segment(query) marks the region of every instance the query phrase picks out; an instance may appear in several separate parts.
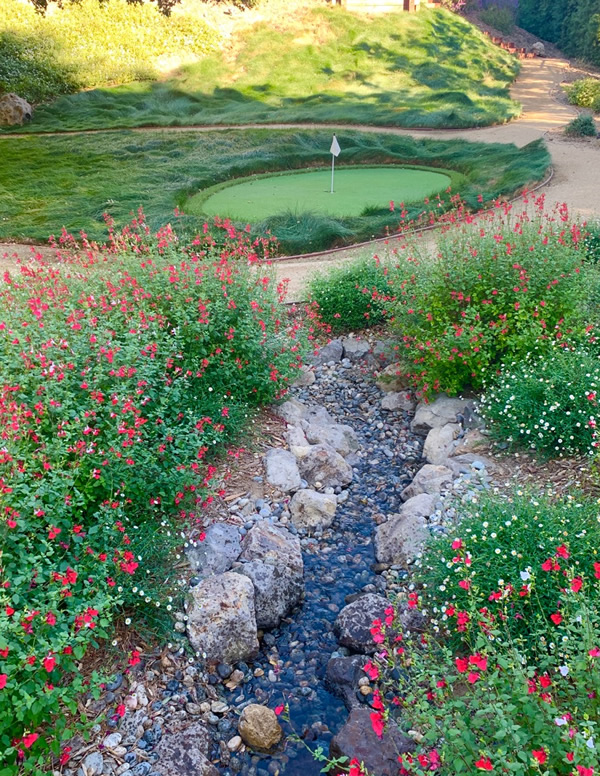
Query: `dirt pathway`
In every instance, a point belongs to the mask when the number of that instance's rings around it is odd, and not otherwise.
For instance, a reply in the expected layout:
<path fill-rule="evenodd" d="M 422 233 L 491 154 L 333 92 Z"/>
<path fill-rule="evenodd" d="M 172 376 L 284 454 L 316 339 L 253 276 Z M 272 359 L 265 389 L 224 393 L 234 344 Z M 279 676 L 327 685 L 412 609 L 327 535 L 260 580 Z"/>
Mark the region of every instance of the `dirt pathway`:
<path fill-rule="evenodd" d="M 560 93 L 560 85 L 570 68 L 569 62 L 559 59 L 536 59 L 522 61 L 521 73 L 511 89 L 511 95 L 524 106 L 522 115 L 511 124 L 462 130 L 410 130 L 401 128 L 330 124 L 309 125 L 303 124 L 269 124 L 237 126 L 212 126 L 136 128 L 136 132 L 158 131 L 169 132 L 208 132 L 257 128 L 277 130 L 314 128 L 327 129 L 350 129 L 372 132 L 448 139 L 459 138 L 490 143 L 513 143 L 520 147 L 542 137 L 547 141 L 554 169 L 554 177 L 543 190 L 549 202 L 566 202 L 572 212 L 587 218 L 600 216 L 600 188 L 597 181 L 600 168 L 600 143 L 596 140 L 568 140 L 562 133 L 562 128 L 577 115 L 577 110 L 556 98 Z M 277 277 L 290 279 L 290 294 L 292 299 L 303 299 L 305 283 L 310 274 L 320 268 L 344 263 L 348 258 L 368 252 L 385 251 L 386 247 L 380 243 L 370 248 L 354 248 L 309 259 L 286 260 L 277 263 Z M 1 247 L 6 254 L 0 261 L 0 268 L 13 266 L 17 257 L 23 259 L 31 256 L 31 246 L 11 243 Z M 0 134 L 0 145 L 3 138 L 30 137 L 30 134 Z M 121 130 L 89 130 L 67 134 L 86 134 Z M 54 253 L 47 248 L 35 248 L 51 258 Z"/>

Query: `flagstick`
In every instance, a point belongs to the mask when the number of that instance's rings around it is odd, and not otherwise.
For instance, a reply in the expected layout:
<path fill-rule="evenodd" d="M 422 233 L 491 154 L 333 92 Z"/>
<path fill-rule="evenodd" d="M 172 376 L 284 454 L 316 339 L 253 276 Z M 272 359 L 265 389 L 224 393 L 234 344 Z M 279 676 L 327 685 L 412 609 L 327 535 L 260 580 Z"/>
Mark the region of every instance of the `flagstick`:
<path fill-rule="evenodd" d="M 332 161 L 331 182 L 331 189 L 330 193 L 334 193 L 334 170 L 335 156 L 336 155 L 332 154 Z"/>

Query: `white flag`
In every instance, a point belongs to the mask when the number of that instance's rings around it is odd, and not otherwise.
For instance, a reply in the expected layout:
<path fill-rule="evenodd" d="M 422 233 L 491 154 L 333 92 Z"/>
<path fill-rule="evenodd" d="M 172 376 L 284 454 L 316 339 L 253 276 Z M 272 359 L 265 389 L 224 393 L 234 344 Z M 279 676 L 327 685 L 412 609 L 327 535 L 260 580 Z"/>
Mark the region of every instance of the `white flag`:
<path fill-rule="evenodd" d="M 333 140 L 331 145 L 330 152 L 334 157 L 338 157 L 340 153 L 341 149 L 335 134 L 333 136 Z"/>

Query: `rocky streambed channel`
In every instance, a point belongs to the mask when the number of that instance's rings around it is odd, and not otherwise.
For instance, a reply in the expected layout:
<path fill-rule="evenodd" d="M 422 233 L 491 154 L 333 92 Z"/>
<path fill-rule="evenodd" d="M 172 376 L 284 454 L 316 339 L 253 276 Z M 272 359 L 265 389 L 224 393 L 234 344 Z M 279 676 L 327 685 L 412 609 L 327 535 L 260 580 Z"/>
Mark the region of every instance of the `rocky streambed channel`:
<path fill-rule="evenodd" d="M 477 452 L 484 440 L 471 401 L 443 397 L 420 406 L 398 380 L 387 358 L 385 344 L 349 338 L 328 343 L 304 370 L 289 399 L 275 410 L 286 424 L 285 446 L 268 449 L 253 478 L 261 495 L 250 492 L 233 500 L 216 522 L 206 528 L 204 541 L 188 543 L 187 554 L 193 573 L 186 611 L 179 614 L 175 629 L 188 637 L 192 656 L 166 653 L 151 666 L 140 667 L 125 680 L 120 676 L 107 688 L 111 703 L 121 698 L 128 711 L 122 719 L 110 719 L 111 731 L 102 733 L 76 768 L 63 771 L 68 776 L 121 776 L 168 776 L 178 774 L 265 776 L 318 774 L 320 768 L 307 747 L 360 759 L 378 776 L 397 773 L 397 752 L 413 743 L 392 730 L 377 740 L 370 724 L 371 686 L 361 667 L 376 648 L 370 630 L 373 620 L 383 617 L 391 597 L 397 601 L 404 628 L 420 626 L 405 603 L 410 566 L 431 533 L 444 532 L 453 524 L 459 503 L 487 486 L 495 464 Z M 289 723 L 280 713 L 285 704 L 289 710 Z"/>

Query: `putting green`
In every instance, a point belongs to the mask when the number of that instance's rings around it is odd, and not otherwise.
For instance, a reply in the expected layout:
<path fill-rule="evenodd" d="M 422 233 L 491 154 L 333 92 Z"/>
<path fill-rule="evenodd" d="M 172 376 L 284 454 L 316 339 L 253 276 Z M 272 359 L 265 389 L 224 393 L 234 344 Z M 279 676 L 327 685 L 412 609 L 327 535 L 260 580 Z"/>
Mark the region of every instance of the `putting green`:
<path fill-rule="evenodd" d="M 331 168 L 273 175 L 256 176 L 217 186 L 199 193 L 189 199 L 185 209 L 190 214 L 202 214 L 255 222 L 286 211 L 301 212 L 310 211 L 333 216 L 360 216 L 367 207 L 387 208 L 392 200 L 395 204 L 419 201 L 447 189 L 451 182 L 451 175 L 425 168 L 395 166 L 391 167 L 342 167 L 335 170 L 334 194 L 330 192 Z"/>

